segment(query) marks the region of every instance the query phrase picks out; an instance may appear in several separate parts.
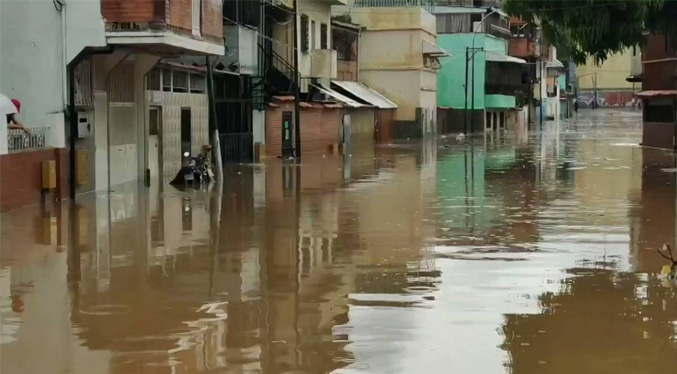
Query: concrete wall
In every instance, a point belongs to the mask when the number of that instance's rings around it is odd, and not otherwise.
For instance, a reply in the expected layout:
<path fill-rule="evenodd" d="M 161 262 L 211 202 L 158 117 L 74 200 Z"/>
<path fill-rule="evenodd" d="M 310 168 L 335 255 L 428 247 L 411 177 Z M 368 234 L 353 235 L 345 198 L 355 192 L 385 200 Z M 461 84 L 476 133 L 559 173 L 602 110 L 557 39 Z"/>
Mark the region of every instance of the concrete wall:
<path fill-rule="evenodd" d="M 374 137 L 375 114 L 373 109 L 358 109 L 345 113 L 350 115 L 351 133 L 351 141 L 353 144 L 358 143 L 373 143 Z"/>
<path fill-rule="evenodd" d="M 590 90 L 594 88 L 594 83 L 593 79 L 596 75 L 597 81 L 597 89 L 602 90 L 633 89 L 633 84 L 625 79 L 631 75 L 633 52 L 631 48 L 624 51 L 624 52 L 612 55 L 600 65 L 596 65 L 594 58 L 588 58 L 585 65 L 579 65 L 576 69 L 576 75 L 579 89 L 584 90 Z M 636 51 L 639 55 L 639 50 Z"/>
<path fill-rule="evenodd" d="M 208 133 L 208 102 L 206 94 L 180 93 L 157 91 L 147 91 L 148 102 L 153 102 L 154 106 L 160 107 L 162 111 L 162 127 L 160 131 L 162 142 L 162 151 L 161 160 L 163 181 L 172 180 L 181 167 L 181 109 L 191 108 L 191 154 L 194 156 L 201 152 L 202 146 L 208 144 L 209 140 Z"/>
<path fill-rule="evenodd" d="M 367 70 L 360 73 L 361 81 L 368 85 L 368 86 L 381 93 L 397 104 L 398 108 L 395 113 L 395 121 L 415 121 L 416 109 L 420 104 L 421 100 L 421 83 L 420 72 L 416 70 L 403 71 L 397 70 Z"/>

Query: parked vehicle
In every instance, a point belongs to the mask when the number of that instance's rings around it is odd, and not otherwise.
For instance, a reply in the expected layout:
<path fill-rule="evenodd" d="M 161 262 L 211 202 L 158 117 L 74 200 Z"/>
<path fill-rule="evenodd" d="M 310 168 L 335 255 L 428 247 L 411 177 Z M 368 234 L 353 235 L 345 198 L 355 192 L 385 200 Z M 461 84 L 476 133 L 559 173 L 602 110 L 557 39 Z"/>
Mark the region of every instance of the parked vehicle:
<path fill-rule="evenodd" d="M 186 152 L 183 154 L 185 162 L 176 177 L 169 183 L 173 185 L 197 185 L 208 184 L 212 179 L 208 164 L 206 155 L 200 154 L 196 157 L 190 157 L 190 153 Z"/>

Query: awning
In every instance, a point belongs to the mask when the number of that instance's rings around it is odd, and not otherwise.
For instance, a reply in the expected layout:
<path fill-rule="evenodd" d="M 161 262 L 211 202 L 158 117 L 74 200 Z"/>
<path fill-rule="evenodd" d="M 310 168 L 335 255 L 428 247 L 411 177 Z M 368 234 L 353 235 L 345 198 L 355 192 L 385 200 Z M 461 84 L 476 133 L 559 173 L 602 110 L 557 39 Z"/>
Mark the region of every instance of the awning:
<path fill-rule="evenodd" d="M 548 61 L 546 64 L 546 68 L 564 68 L 564 64 L 560 61 L 558 60 L 554 60 L 552 61 Z"/>
<path fill-rule="evenodd" d="M 487 51 L 486 54 L 486 59 L 487 61 L 496 62 L 500 62 L 513 63 L 524 64 L 528 63 L 525 60 L 518 58 L 499 53 L 495 52 Z"/>
<path fill-rule="evenodd" d="M 399 107 L 396 104 L 376 91 L 359 82 L 347 81 L 339 81 L 333 80 L 332 83 L 360 99 L 380 109 L 395 109 Z"/>
<path fill-rule="evenodd" d="M 433 43 L 426 40 L 423 40 L 423 54 L 429 55 L 435 57 L 445 57 L 452 56 L 447 51 Z"/>
<path fill-rule="evenodd" d="M 647 91 L 642 91 L 635 93 L 636 96 L 643 97 L 656 97 L 673 96 L 677 96 L 677 90 L 645 90 Z"/>
<path fill-rule="evenodd" d="M 352 99 L 333 90 L 329 88 L 324 87 L 318 84 L 316 85 L 312 85 L 316 88 L 321 92 L 331 97 L 337 101 L 351 107 L 358 108 L 356 107 L 361 107 L 366 106 Z"/>

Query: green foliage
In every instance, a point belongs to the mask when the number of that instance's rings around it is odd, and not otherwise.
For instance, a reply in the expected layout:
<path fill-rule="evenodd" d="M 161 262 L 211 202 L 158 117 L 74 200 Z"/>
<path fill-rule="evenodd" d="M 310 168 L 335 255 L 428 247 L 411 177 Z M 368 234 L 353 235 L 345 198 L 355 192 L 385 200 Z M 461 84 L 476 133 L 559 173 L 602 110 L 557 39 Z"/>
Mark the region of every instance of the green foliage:
<path fill-rule="evenodd" d="M 644 31 L 670 34 L 674 35 L 677 28 L 677 1 L 673 0 L 555 0 L 551 1 L 541 0 L 506 0 L 503 7 L 509 14 L 520 17 L 526 21 L 540 21 L 543 33 L 547 41 L 570 56 L 576 63 L 583 63 L 589 54 L 600 62 L 605 60 L 609 55 L 627 48 L 641 45 L 645 40 Z"/>

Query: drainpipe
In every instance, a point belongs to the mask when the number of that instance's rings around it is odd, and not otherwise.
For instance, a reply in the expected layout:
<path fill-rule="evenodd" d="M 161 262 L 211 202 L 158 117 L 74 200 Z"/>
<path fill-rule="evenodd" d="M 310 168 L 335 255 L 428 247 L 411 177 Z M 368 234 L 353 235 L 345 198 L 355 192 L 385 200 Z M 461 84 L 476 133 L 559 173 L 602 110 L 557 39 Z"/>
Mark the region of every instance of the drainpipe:
<path fill-rule="evenodd" d="M 62 91 L 63 107 L 66 108 L 68 104 L 69 97 L 68 92 L 69 88 L 68 75 L 69 71 L 68 66 L 68 50 L 66 21 L 67 21 L 67 8 L 65 0 L 57 0 L 61 5 L 61 33 L 63 50 L 62 51 L 62 70 L 63 74 L 62 87 Z"/>

